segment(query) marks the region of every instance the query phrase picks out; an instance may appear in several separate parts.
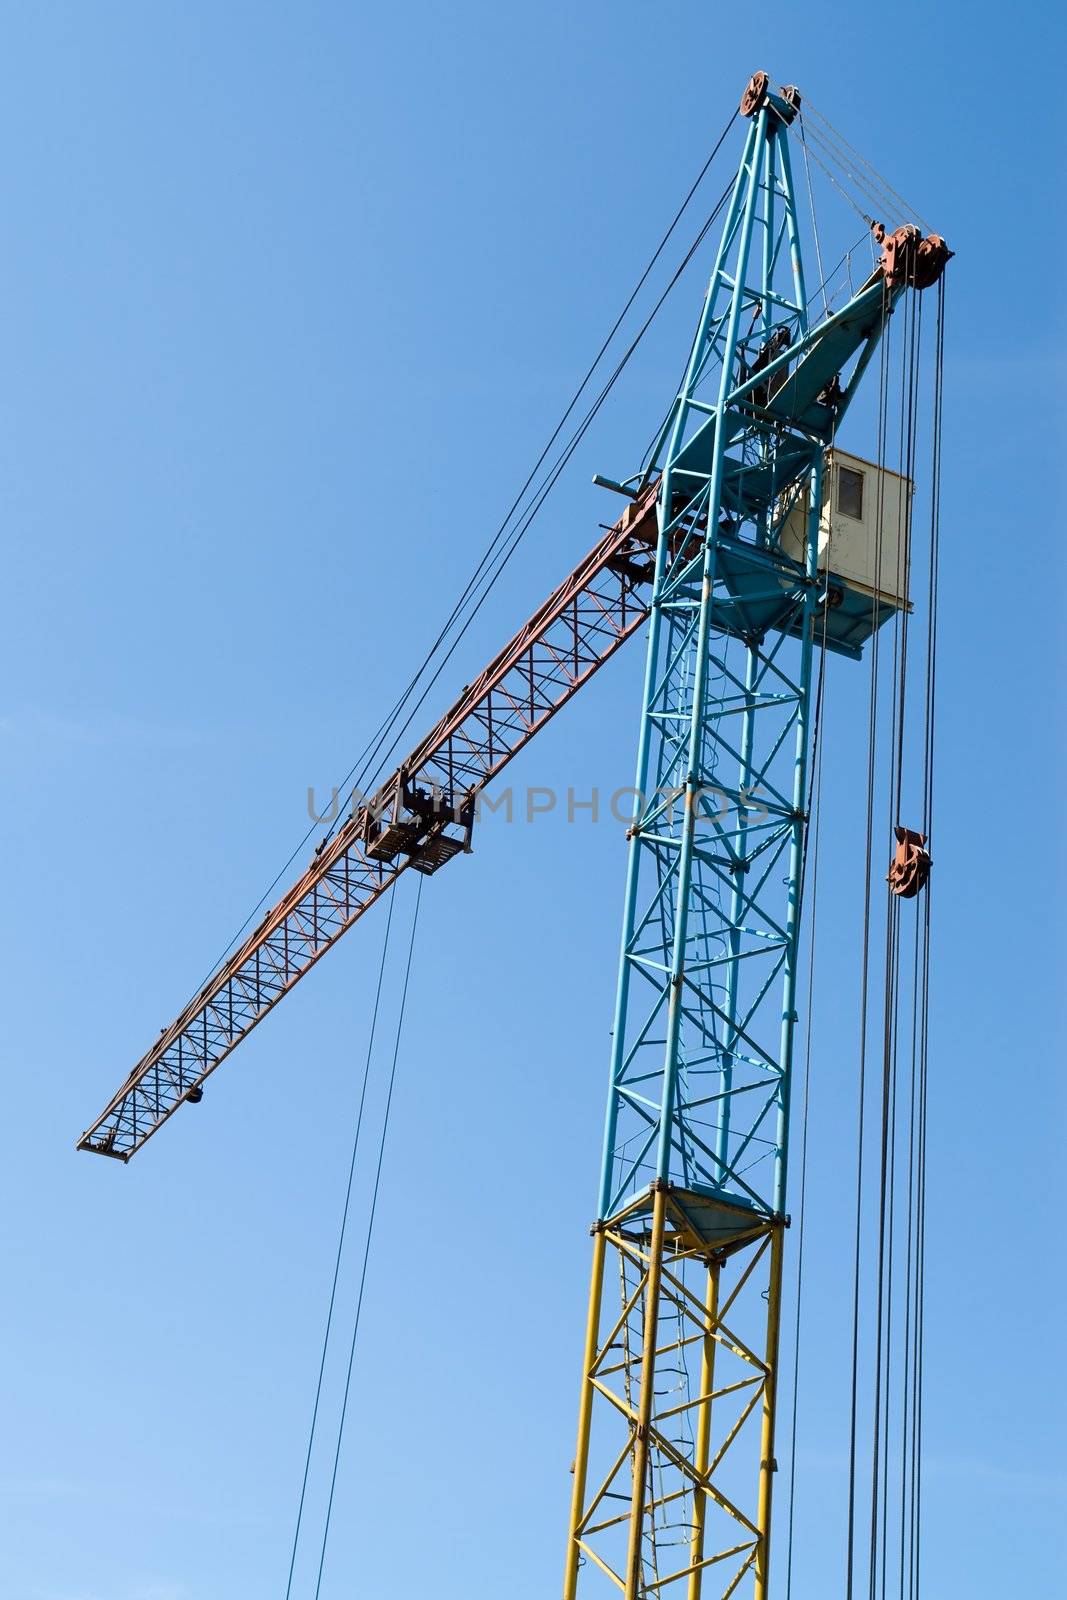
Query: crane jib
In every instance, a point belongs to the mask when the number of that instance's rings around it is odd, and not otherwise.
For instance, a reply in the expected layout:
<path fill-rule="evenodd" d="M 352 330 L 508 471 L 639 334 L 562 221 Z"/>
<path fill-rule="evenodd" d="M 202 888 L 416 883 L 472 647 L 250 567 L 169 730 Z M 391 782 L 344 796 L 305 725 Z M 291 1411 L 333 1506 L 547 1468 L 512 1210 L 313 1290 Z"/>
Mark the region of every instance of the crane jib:
<path fill-rule="evenodd" d="M 349 815 L 294 884 L 237 952 L 161 1036 L 77 1145 L 79 1149 L 127 1161 L 182 1103 L 199 1099 L 204 1080 L 332 945 L 409 868 L 431 873 L 469 842 L 470 816 L 476 796 L 647 618 L 656 528 L 655 487 L 649 486 L 462 695 L 371 801 Z"/>

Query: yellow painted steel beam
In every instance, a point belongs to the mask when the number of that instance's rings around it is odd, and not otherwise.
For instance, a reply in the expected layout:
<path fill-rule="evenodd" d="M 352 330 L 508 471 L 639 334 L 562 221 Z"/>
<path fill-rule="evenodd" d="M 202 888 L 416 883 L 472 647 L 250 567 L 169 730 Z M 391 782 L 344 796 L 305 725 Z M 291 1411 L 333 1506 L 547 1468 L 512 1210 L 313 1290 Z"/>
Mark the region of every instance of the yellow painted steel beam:
<path fill-rule="evenodd" d="M 592 1373 L 596 1362 L 602 1297 L 605 1244 L 604 1232 L 599 1228 L 594 1235 L 594 1247 L 580 1401 L 578 1435 L 573 1472 L 574 1476 L 567 1563 L 564 1586 L 564 1600 L 575 1600 L 580 1559 L 579 1534 L 588 1471 L 589 1439 L 593 1398 Z"/>
<path fill-rule="evenodd" d="M 655 1390 L 655 1350 L 658 1324 L 663 1242 L 666 1214 L 666 1197 L 663 1185 L 657 1185 L 653 1197 L 652 1228 L 649 1269 L 646 1287 L 642 1333 L 642 1354 L 638 1422 L 633 1453 L 633 1482 L 626 1571 L 625 1600 L 639 1600 L 642 1586 L 642 1535 L 645 1512 L 646 1484 L 649 1454 L 649 1434 Z"/>
<path fill-rule="evenodd" d="M 699 1419 L 694 1454 L 694 1464 L 698 1472 L 706 1474 L 709 1464 L 712 1416 L 711 1396 L 714 1391 L 714 1376 L 716 1345 L 714 1334 L 719 1295 L 720 1269 L 717 1263 L 713 1263 L 708 1273 L 706 1291 L 706 1326 L 703 1338 L 700 1387 L 701 1394 L 709 1394 L 709 1400 L 702 1408 Z M 699 1495 L 694 1498 L 693 1528 L 690 1546 L 691 1575 L 687 1590 L 688 1600 L 701 1600 L 704 1559 L 704 1542 L 706 1518 L 706 1501 Z"/>
<path fill-rule="evenodd" d="M 772 1498 L 774 1473 L 777 1469 L 774 1457 L 778 1353 L 780 1334 L 783 1243 L 783 1231 L 779 1227 L 772 1235 L 766 1342 L 767 1375 L 764 1383 L 761 1441 L 759 1504 L 757 1520 L 760 1533 L 760 1540 L 756 1557 L 755 1600 L 767 1600 L 769 1581 Z"/>

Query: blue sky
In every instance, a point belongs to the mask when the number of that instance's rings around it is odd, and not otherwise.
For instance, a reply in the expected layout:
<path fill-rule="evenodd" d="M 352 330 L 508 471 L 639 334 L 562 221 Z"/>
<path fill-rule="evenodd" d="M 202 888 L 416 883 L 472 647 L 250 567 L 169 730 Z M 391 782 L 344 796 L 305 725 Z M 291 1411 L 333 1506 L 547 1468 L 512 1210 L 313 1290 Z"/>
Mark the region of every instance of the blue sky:
<path fill-rule="evenodd" d="M 956 251 L 949 292 L 927 1363 L 927 1594 L 1050 1593 L 1067 1554 L 1062 1253 L 1055 1198 L 1063 1164 L 1061 830 L 1045 823 L 1060 794 L 1062 322 L 1052 33 L 1048 8 L 924 7 L 765 6 L 749 20 L 695 4 L 538 7 L 55 3 L 8 9 L 0 100 L 4 405 L 0 439 L 7 602 L 0 714 L 6 877 L 3 1044 L 9 1086 L 3 1324 L 5 1591 L 20 1600 L 244 1600 L 282 1593 L 380 937 L 368 918 L 212 1081 L 199 1113 L 186 1112 L 128 1168 L 74 1155 L 74 1139 L 201 978 L 305 829 L 305 790 L 337 781 L 420 654 L 755 67 L 796 83 L 941 228 Z M 530 828 L 498 829 L 427 888 L 325 1594 L 543 1597 L 559 1580 L 622 886 L 621 830 L 553 816 Z M 808 1247 L 826 1308 L 843 1291 L 856 961 L 862 698 L 839 662 L 819 998 L 826 1114 L 812 1126 L 820 1218 Z M 497 590 L 454 665 L 457 689 L 593 541 L 607 507 L 590 473 L 626 474 L 667 401 L 701 292 L 698 271 Z M 840 1577 L 843 1320 L 828 1313 L 802 1397 L 797 1594 L 824 1594 Z M 636 644 L 537 742 L 516 780 L 585 791 L 630 780 L 642 652 Z"/>

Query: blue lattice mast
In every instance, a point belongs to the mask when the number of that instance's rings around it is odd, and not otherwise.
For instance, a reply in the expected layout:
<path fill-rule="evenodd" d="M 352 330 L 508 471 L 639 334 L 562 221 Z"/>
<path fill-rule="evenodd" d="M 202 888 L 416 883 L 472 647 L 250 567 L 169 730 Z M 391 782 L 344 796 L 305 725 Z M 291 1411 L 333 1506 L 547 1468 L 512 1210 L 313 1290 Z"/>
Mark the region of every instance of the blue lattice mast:
<path fill-rule="evenodd" d="M 696 1600 L 710 1571 L 723 1592 L 767 1593 L 783 1237 L 810 735 L 812 663 L 816 643 L 857 656 L 864 640 L 894 612 L 894 596 L 841 583 L 819 571 L 825 454 L 898 296 L 916 276 L 920 248 L 927 278 L 936 265 L 913 229 L 899 259 L 891 252 L 849 305 L 810 332 L 788 138 L 800 99 L 792 88 L 773 93 L 759 73 L 741 103 L 750 126 L 686 374 L 660 441 L 657 546 L 603 1160 L 564 1597 L 608 1579 L 631 1600 L 681 1582 Z M 617 1276 L 620 1298 L 610 1310 L 606 1284 Z M 738 1275 L 728 1293 L 723 1270 L 733 1260 Z"/>

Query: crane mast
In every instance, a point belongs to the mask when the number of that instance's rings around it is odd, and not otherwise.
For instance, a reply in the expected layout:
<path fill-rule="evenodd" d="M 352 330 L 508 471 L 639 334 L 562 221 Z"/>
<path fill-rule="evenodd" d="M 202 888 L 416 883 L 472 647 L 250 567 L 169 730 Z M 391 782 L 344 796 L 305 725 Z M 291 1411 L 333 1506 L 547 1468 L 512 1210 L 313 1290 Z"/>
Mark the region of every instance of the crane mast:
<path fill-rule="evenodd" d="M 812 665 L 817 646 L 854 656 L 898 604 L 879 584 L 867 592 L 821 571 L 820 535 L 829 448 L 899 294 L 940 274 L 945 243 L 906 229 L 910 271 L 890 251 L 845 309 L 811 332 L 788 141 L 800 97 L 791 87 L 774 94 L 759 73 L 741 101 L 748 132 L 687 371 L 659 445 L 658 530 L 601 1178 L 596 1220 L 564 1597 L 621 1591 L 627 1600 L 649 1595 L 768 1594 L 784 1231 L 812 708 Z"/>

